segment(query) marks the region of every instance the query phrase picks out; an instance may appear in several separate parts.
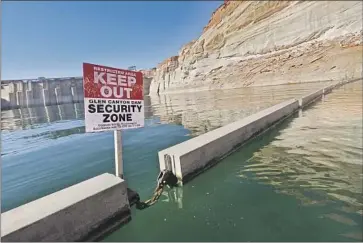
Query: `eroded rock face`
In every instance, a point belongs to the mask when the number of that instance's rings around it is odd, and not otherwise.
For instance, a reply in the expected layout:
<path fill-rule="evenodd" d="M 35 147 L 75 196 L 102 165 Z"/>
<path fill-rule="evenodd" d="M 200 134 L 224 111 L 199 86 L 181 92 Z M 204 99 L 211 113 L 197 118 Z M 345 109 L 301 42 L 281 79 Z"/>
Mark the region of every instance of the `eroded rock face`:
<path fill-rule="evenodd" d="M 157 67 L 150 89 L 151 94 L 166 92 L 181 92 L 189 90 L 202 90 L 291 83 L 310 82 L 328 80 L 352 79 L 360 77 L 362 72 L 362 2 L 358 1 L 225 1 L 214 13 L 199 39 L 194 40 L 182 47 L 178 55 L 167 59 Z"/>

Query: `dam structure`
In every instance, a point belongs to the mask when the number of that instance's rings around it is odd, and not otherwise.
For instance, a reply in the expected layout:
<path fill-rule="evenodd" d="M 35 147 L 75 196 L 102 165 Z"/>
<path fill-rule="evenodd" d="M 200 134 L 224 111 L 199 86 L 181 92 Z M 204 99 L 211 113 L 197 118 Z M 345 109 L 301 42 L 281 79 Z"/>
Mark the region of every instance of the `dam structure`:
<path fill-rule="evenodd" d="M 48 106 L 65 104 L 76 103 L 81 103 L 84 101 L 83 84 L 83 79 L 82 75 L 77 77 L 47 78 L 42 77 L 35 79 L 11 80 L 1 80 L 1 109 L 3 110 L 27 108 L 41 106 Z M 149 90 L 151 81 L 151 77 L 149 77 L 144 74 L 144 93 L 145 95 L 149 94 Z"/>
<path fill-rule="evenodd" d="M 66 77 L 62 78 L 52 78 L 48 79 L 44 78 L 20 80 L 3 80 L 1 83 L 1 108 L 5 110 L 10 109 L 24 108 L 38 106 L 44 106 L 57 105 L 71 103 L 78 103 L 83 101 L 83 77 Z"/>

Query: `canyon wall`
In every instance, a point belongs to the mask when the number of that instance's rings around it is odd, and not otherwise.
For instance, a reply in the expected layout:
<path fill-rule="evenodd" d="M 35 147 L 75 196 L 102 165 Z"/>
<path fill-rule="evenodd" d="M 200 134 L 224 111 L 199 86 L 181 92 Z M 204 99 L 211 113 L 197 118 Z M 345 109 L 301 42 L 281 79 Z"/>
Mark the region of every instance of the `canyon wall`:
<path fill-rule="evenodd" d="M 213 14 L 209 22 L 198 39 L 190 42 L 180 49 L 178 56 L 170 57 L 159 65 L 154 73 L 150 88 L 150 94 L 165 93 L 218 89 L 226 89 L 250 86 L 259 86 L 334 80 L 362 78 L 362 1 L 225 1 Z"/>

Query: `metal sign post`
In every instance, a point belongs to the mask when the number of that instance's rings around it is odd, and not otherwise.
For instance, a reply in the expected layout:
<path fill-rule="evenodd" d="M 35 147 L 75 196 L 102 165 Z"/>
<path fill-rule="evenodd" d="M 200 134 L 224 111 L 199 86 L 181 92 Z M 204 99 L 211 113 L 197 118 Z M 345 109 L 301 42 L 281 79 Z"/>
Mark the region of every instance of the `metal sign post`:
<path fill-rule="evenodd" d="M 122 148 L 122 141 L 121 130 L 115 130 L 114 133 L 114 142 L 115 160 L 115 175 L 123 179 L 123 167 Z"/>

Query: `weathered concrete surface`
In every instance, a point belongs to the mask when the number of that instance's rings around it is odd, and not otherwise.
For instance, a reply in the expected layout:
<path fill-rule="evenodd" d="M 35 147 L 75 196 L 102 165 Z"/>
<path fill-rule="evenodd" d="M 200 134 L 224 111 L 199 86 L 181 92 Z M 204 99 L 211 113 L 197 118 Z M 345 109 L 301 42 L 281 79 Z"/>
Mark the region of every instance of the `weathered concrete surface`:
<path fill-rule="evenodd" d="M 333 89 L 338 87 L 339 86 L 339 82 L 332 84 L 325 87 L 324 87 L 323 91 L 324 95 L 330 93 Z"/>
<path fill-rule="evenodd" d="M 62 104 L 83 102 L 83 77 L 66 77 L 64 78 L 41 79 L 18 80 L 5 80 L 1 82 L 1 97 L 9 102 L 6 106 L 2 106 L 3 109 L 26 108 L 47 105 L 58 105 Z"/>
<path fill-rule="evenodd" d="M 6 109 L 27 108 L 41 106 L 66 104 L 83 102 L 84 98 L 83 85 L 83 77 L 66 77 L 64 78 L 41 79 L 21 80 L 5 80 L 1 82 L 1 98 L 5 100 L 1 105 L 1 109 Z M 144 84 L 143 89 L 144 95 L 148 95 L 152 78 L 144 77 Z"/>
<path fill-rule="evenodd" d="M 324 94 L 324 89 L 324 88 L 317 91 L 315 91 L 307 95 L 300 98 L 299 101 L 299 106 L 302 107 L 307 105 L 319 98 Z"/>
<path fill-rule="evenodd" d="M 198 173 L 212 165 L 235 149 L 237 147 L 252 137 L 288 115 L 292 114 L 299 107 L 298 100 L 294 99 L 276 105 L 243 119 L 199 136 L 159 152 L 160 169 L 171 169 L 181 182 L 185 183 Z"/>
<path fill-rule="evenodd" d="M 110 174 L 103 174 L 31 202 L 1 214 L 1 241 L 21 241 L 25 242 L 40 241 L 62 241 L 66 242 L 73 241 L 87 241 L 99 239 L 99 237 L 122 224 L 130 219 L 130 208 L 128 198 L 126 182 L 120 178 Z"/>
<path fill-rule="evenodd" d="M 129 205 L 132 206 L 137 203 L 140 199 L 140 197 L 138 193 L 134 191 L 129 188 L 127 188 L 127 193 L 128 197 Z"/>

